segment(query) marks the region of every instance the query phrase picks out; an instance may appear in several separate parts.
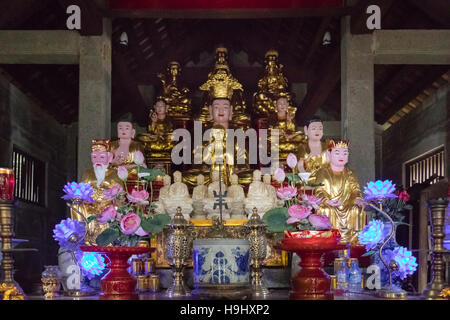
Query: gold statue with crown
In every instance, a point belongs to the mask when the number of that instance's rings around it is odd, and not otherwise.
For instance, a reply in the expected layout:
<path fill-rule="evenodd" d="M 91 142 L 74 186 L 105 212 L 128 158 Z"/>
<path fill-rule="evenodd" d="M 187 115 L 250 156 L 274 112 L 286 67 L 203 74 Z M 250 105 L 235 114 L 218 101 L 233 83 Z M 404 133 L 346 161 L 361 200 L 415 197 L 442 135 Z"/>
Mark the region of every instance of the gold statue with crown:
<path fill-rule="evenodd" d="M 186 120 L 190 118 L 191 108 L 191 99 L 189 95 L 190 93 L 189 89 L 184 87 L 179 88 L 179 83 L 178 79 L 180 75 L 181 71 L 181 67 L 179 62 L 175 61 L 171 61 L 168 65 L 166 70 L 166 74 L 158 73 L 157 76 L 160 79 L 162 88 L 162 92 L 160 96 L 163 98 L 168 107 L 167 116 L 178 119 Z"/>
<path fill-rule="evenodd" d="M 236 126 L 245 130 L 250 127 L 250 118 L 246 110 L 246 104 L 243 98 L 243 88 L 237 79 L 233 77 L 230 70 L 228 60 L 228 49 L 222 46 L 216 47 L 215 66 L 213 71 L 208 74 L 208 80 L 199 89 L 205 91 L 204 98 L 204 104 L 202 108 L 201 113 L 197 119 L 205 123 L 211 122 L 211 119 L 209 111 L 209 107 L 214 96 L 211 93 L 209 89 L 212 83 L 218 83 L 224 81 L 230 84 L 234 88 L 229 99 L 233 107 L 233 116 L 232 121 Z"/>
<path fill-rule="evenodd" d="M 328 216 L 334 228 L 338 229 L 341 235 L 341 242 L 356 245 L 358 244 L 358 234 L 362 229 L 366 223 L 366 215 L 363 209 L 364 203 L 361 198 L 361 190 L 356 176 L 351 170 L 346 167 L 348 160 L 349 153 L 348 148 L 349 144 L 347 140 L 330 140 L 328 146 L 327 156 L 330 162 L 319 169 L 311 176 L 310 181 L 322 185 L 314 189 L 314 194 L 318 197 L 322 199 L 318 213 Z"/>

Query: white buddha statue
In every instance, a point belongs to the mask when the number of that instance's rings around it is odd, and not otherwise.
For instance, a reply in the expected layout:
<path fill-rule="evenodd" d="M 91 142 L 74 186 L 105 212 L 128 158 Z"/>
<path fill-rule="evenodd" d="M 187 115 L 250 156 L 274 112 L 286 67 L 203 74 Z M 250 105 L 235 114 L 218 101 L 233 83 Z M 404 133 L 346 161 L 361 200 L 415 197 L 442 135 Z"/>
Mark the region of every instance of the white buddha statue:
<path fill-rule="evenodd" d="M 161 213 L 166 213 L 166 210 L 163 203 L 163 200 L 168 198 L 170 185 L 171 185 L 171 178 L 168 174 L 163 177 L 163 187 L 160 188 L 158 201 L 157 201 L 153 203 L 157 206 L 154 212 L 158 213 L 163 214 Z"/>
<path fill-rule="evenodd" d="M 214 197 L 214 191 L 218 196 L 220 188 L 223 196 L 223 200 L 224 205 L 222 207 L 222 219 L 230 219 L 230 213 L 231 209 L 228 197 L 225 197 L 224 195 L 228 188 L 222 180 L 219 185 L 219 171 L 213 171 L 211 175 L 212 182 L 209 184 L 208 189 L 207 197 L 204 202 L 205 204 L 204 209 L 208 215 L 208 220 L 215 216 L 220 216 L 220 208 L 218 204 L 214 210 L 214 204 L 217 203 L 218 199 L 217 197 Z M 225 203 L 227 203 L 228 209 L 225 207 Z"/>
<path fill-rule="evenodd" d="M 244 190 L 242 186 L 238 184 L 238 177 L 236 174 L 232 174 L 230 179 L 231 185 L 228 189 L 228 198 L 230 199 L 231 209 L 231 219 L 241 219 L 245 218 L 244 211 L 244 205 L 245 195 Z"/>
<path fill-rule="evenodd" d="M 192 204 L 193 200 L 190 198 L 187 185 L 182 182 L 182 175 L 180 171 L 175 171 L 173 174 L 174 182 L 169 189 L 168 196 L 162 200 L 167 213 L 172 217 L 176 214 L 177 207 L 181 207 L 183 215 L 187 220 L 190 219 L 190 214 L 193 210 Z"/>
<path fill-rule="evenodd" d="M 276 190 L 274 186 L 272 185 L 271 184 L 271 179 L 272 179 L 271 175 L 267 174 L 266 173 L 263 177 L 263 181 L 267 189 L 269 194 L 269 198 L 272 203 L 273 203 L 273 207 L 282 206 L 283 206 L 284 203 L 285 202 L 277 198 Z"/>
<path fill-rule="evenodd" d="M 193 213 L 192 218 L 197 219 L 202 219 L 206 218 L 206 215 L 204 211 L 204 201 L 206 197 L 207 199 L 208 193 L 208 189 L 206 185 L 204 184 L 205 180 L 205 179 L 204 175 L 200 174 L 197 177 L 197 185 L 193 190 L 192 196 L 193 204 Z"/>
<path fill-rule="evenodd" d="M 252 213 L 252 209 L 256 207 L 258 211 L 258 213 L 261 217 L 269 210 L 275 206 L 271 200 L 269 190 L 264 182 L 261 181 L 261 171 L 256 169 L 253 173 L 253 180 L 249 187 L 248 193 L 247 197 L 244 202 L 245 206 L 245 211 L 249 217 Z"/>

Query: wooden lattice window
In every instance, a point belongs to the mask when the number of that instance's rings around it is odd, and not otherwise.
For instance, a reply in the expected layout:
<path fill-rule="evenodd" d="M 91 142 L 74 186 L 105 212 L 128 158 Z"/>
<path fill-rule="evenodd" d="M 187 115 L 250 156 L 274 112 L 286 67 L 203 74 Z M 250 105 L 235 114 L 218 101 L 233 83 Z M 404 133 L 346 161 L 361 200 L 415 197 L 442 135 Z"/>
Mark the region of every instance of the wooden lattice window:
<path fill-rule="evenodd" d="M 46 168 L 45 163 L 14 147 L 12 155 L 12 164 L 15 176 L 15 188 L 14 195 L 16 199 L 37 204 L 43 206 L 45 205 L 45 186 Z"/>
<path fill-rule="evenodd" d="M 405 164 L 405 171 L 406 177 L 405 181 L 408 188 L 415 184 L 424 182 L 434 175 L 438 176 L 429 182 L 432 184 L 438 182 L 441 178 L 446 176 L 446 163 L 444 145 L 425 154 L 406 163 Z"/>

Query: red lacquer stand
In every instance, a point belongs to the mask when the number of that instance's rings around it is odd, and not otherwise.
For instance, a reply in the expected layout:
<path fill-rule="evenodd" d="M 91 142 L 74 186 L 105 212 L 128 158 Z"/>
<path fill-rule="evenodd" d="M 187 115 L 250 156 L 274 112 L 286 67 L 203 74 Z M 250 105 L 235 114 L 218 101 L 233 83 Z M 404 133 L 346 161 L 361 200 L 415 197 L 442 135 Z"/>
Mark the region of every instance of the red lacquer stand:
<path fill-rule="evenodd" d="M 345 249 L 346 246 L 338 244 L 336 238 L 320 239 L 315 239 L 314 244 L 304 239 L 288 239 L 284 238 L 279 249 L 297 253 L 301 260 L 299 264 L 301 268 L 299 272 L 291 278 L 291 290 L 288 298 L 295 300 L 333 300 L 333 295 L 330 291 L 330 277 L 323 271 L 323 255 L 327 252 Z"/>
<path fill-rule="evenodd" d="M 127 268 L 129 267 L 128 260 L 133 254 L 142 254 L 154 251 L 156 248 L 140 247 L 101 246 L 80 246 L 81 250 L 87 252 L 97 252 L 106 255 L 109 260 L 107 266 L 110 270 L 101 280 L 101 292 L 99 296 L 100 300 L 135 300 L 139 298 L 136 289 L 136 280 L 128 273 Z"/>

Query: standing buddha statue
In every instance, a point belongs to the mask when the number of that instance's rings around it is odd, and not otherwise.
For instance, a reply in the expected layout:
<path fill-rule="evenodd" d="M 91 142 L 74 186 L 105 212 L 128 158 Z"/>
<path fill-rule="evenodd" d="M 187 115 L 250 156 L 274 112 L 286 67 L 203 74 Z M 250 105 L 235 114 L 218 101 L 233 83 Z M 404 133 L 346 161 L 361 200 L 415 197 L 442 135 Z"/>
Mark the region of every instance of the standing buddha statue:
<path fill-rule="evenodd" d="M 137 174 L 136 165 L 134 162 L 134 154 L 138 151 L 144 153 L 144 149 L 142 145 L 139 141 L 134 141 L 135 134 L 135 130 L 131 122 L 127 121 L 120 121 L 117 125 L 118 140 L 112 142 L 111 144 L 112 152 L 114 157 L 111 163 L 115 169 L 120 166 L 125 166 L 128 170 L 129 176 L 137 178 Z M 145 163 L 142 165 L 145 167 Z"/>
<path fill-rule="evenodd" d="M 206 91 L 204 95 L 204 104 L 202 108 L 201 113 L 197 119 L 205 123 L 210 122 L 211 120 L 209 112 L 209 107 L 214 97 L 211 96 L 209 92 L 209 86 L 208 82 L 215 81 L 220 81 L 226 78 L 232 80 L 234 88 L 230 101 L 234 108 L 232 121 L 236 126 L 245 130 L 250 127 L 250 118 L 247 113 L 246 108 L 246 104 L 243 98 L 243 90 L 242 86 L 237 79 L 232 76 L 229 66 L 228 59 L 228 49 L 222 46 L 216 47 L 215 66 L 213 71 L 208 74 L 208 81 L 200 87 L 200 90 Z"/>
<path fill-rule="evenodd" d="M 189 119 L 191 115 L 191 99 L 189 96 L 190 92 L 188 88 L 183 87 L 179 88 L 178 78 L 181 72 L 181 68 L 180 64 L 176 61 L 171 61 L 168 65 L 166 74 L 158 73 L 157 76 L 160 79 L 162 87 L 162 92 L 161 96 L 164 101 L 167 105 L 168 109 L 167 113 L 169 117 L 185 120 Z"/>
<path fill-rule="evenodd" d="M 170 139 L 172 138 L 173 126 L 172 119 L 167 115 L 169 106 L 166 103 L 162 97 L 158 97 L 154 106 L 154 109 L 150 111 L 149 118 L 150 124 L 147 129 L 147 133 L 139 134 L 138 139 L 144 145 L 145 153 L 145 157 L 148 165 L 153 167 L 155 164 L 164 163 L 170 163 L 171 151 L 175 143 Z M 159 168 L 168 173 L 168 168 Z"/>
<path fill-rule="evenodd" d="M 341 242 L 356 245 L 358 242 L 358 234 L 362 229 L 366 223 L 366 216 L 363 210 L 364 203 L 361 197 L 361 191 L 357 178 L 353 172 L 346 167 L 348 160 L 348 141 L 337 141 L 331 140 L 327 151 L 330 162 L 319 169 L 313 174 L 312 181 L 323 185 L 314 189 L 314 195 L 322 199 L 318 213 L 328 216 L 334 228 L 338 229 L 341 235 Z"/>
<path fill-rule="evenodd" d="M 304 130 L 306 137 L 305 141 L 298 146 L 297 150 L 298 168 L 299 172 L 308 172 L 313 173 L 328 163 L 327 155 L 328 145 L 328 141 L 322 141 L 323 133 L 323 125 L 322 121 L 319 117 L 311 118 L 304 127 Z"/>
<path fill-rule="evenodd" d="M 287 98 L 289 105 L 291 105 L 293 99 L 292 94 L 288 92 L 288 79 L 284 76 L 282 71 L 283 65 L 278 62 L 278 52 L 275 50 L 268 50 L 265 55 L 265 70 L 264 75 L 258 82 L 258 91 L 253 94 L 253 109 L 260 117 L 267 117 L 271 114 L 276 112 L 275 105 L 278 98 L 282 96 Z M 289 111 L 295 115 L 296 108 L 289 106 Z"/>
<path fill-rule="evenodd" d="M 91 216 L 99 217 L 102 211 L 109 207 L 113 203 L 109 200 L 104 199 L 104 191 L 110 188 L 116 184 L 122 185 L 122 182 L 117 175 L 117 170 L 112 168 L 111 163 L 114 155 L 111 152 L 111 144 L 110 140 L 102 139 L 92 140 L 92 150 L 91 154 L 92 168 L 86 170 L 82 176 L 82 182 L 90 185 L 94 191 L 92 195 L 94 202 L 90 203 L 85 203 L 80 206 L 79 210 L 87 220 Z M 108 228 L 108 224 L 100 225 L 95 219 L 87 225 L 88 232 L 84 242 L 88 245 L 96 245 L 96 239 L 98 235 Z M 71 210 L 71 218 L 79 221 L 84 222 L 83 218 L 73 210 Z"/>

